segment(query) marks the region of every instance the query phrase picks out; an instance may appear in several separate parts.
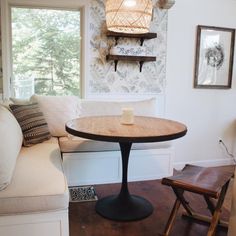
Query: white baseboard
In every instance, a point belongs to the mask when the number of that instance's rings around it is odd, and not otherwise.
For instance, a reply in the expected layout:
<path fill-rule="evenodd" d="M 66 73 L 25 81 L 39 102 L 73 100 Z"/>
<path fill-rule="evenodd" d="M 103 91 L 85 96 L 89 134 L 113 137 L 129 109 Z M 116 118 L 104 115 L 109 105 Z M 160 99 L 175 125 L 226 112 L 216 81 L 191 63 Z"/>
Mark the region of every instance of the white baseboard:
<path fill-rule="evenodd" d="M 184 168 L 183 167 L 187 164 L 189 164 L 196 165 L 206 167 L 214 167 L 218 166 L 231 165 L 235 164 L 233 160 L 231 159 L 217 159 L 213 160 L 204 160 L 198 161 L 182 162 L 174 162 L 173 166 L 176 170 L 180 170 Z"/>

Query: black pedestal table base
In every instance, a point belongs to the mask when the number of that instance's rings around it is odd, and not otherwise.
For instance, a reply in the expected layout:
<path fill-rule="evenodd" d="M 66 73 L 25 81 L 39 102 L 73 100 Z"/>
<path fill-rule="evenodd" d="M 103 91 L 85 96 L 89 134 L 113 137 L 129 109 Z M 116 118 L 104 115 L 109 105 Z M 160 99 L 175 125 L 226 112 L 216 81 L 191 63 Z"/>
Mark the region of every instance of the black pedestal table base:
<path fill-rule="evenodd" d="M 150 202 L 143 198 L 138 196 L 133 195 L 129 195 L 129 197 L 125 199 L 121 199 L 118 194 L 118 196 L 113 194 L 113 196 L 109 196 L 102 199 L 98 201 L 96 205 L 96 209 L 97 213 L 106 218 L 118 221 L 130 221 L 139 220 L 144 218 L 147 217 L 152 214 L 153 210 L 153 208 Z"/>
<path fill-rule="evenodd" d="M 130 195 L 129 193 L 127 180 L 128 164 L 129 156 L 132 144 L 133 143 L 120 143 L 120 146 L 122 158 L 122 184 L 121 189 L 119 195 L 115 195 L 106 197 L 99 200 L 96 204 L 96 211 L 102 216 L 109 219 L 120 221 L 126 221 L 139 220 L 144 218 L 148 216 L 153 213 L 153 208 L 150 202 L 143 198 L 135 195 Z"/>

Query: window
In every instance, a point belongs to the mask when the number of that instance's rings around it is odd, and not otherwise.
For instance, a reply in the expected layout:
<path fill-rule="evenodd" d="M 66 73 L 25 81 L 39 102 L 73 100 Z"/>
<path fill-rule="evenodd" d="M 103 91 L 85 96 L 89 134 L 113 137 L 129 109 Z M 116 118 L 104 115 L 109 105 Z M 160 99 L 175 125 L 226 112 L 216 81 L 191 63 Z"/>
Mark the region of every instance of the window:
<path fill-rule="evenodd" d="M 72 94 L 82 97 L 87 85 L 85 79 L 87 75 L 89 58 L 88 49 L 89 51 L 88 30 L 89 1 L 83 0 L 39 0 L 1 0 L 1 22 L 2 44 L 3 87 L 3 100 L 13 96 L 21 98 L 29 97 L 32 93 L 61 95 L 68 94 Z M 51 27 L 51 31 L 45 31 Z"/>
<path fill-rule="evenodd" d="M 20 98 L 27 98 L 35 93 L 43 95 L 80 95 L 80 38 L 80 11 L 57 10 L 49 9 L 40 9 L 12 7 L 11 10 L 12 59 L 12 84 L 13 96 Z"/>

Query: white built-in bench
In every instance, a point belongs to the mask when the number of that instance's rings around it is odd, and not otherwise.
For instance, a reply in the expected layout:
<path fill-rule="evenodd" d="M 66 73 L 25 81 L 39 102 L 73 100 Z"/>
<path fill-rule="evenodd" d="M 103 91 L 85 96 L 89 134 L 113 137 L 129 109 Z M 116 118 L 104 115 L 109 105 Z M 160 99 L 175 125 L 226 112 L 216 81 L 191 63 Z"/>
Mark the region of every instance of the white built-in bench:
<path fill-rule="evenodd" d="M 0 164 L 0 236 L 69 236 L 68 212 L 69 198 L 67 182 L 63 170 L 60 150 L 57 137 L 30 147 L 22 147 L 22 133 L 19 124 L 9 110 L 0 105 L 0 137 L 1 135 L 0 150 L 1 155 Z"/>

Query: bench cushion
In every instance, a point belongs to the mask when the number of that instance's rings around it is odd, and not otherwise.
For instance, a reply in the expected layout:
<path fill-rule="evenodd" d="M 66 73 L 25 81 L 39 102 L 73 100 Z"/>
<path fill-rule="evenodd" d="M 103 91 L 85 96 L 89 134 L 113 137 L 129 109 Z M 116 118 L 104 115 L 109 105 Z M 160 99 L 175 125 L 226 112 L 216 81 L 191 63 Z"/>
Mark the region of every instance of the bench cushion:
<path fill-rule="evenodd" d="M 60 151 L 57 139 L 54 138 L 48 141 L 29 147 L 23 147 L 18 157 L 14 174 L 10 185 L 5 189 L 0 192 L 0 215 L 26 213 L 51 211 L 68 208 L 68 204 L 69 200 L 66 180 L 63 173 L 61 159 Z"/>
<path fill-rule="evenodd" d="M 75 96 L 49 96 L 37 95 L 33 95 L 30 100 L 33 103 L 38 103 L 40 109 L 43 113 L 48 125 L 49 129 L 50 132 L 52 136 L 66 136 L 67 134 L 66 130 L 65 129 L 65 123 L 68 121 L 78 117 L 79 107 L 79 98 Z"/>
<path fill-rule="evenodd" d="M 92 152 L 111 151 L 116 151 L 120 150 L 119 144 L 118 143 L 108 142 L 97 141 L 71 136 L 67 137 L 60 137 L 59 139 L 59 143 L 61 151 L 62 152 L 66 153 L 77 152 Z M 153 143 L 133 143 L 132 145 L 132 149 L 135 150 L 157 149 L 163 148 L 167 148 L 171 146 L 171 142 L 158 142 Z"/>
<path fill-rule="evenodd" d="M 0 190 L 5 188 L 10 182 L 12 178 L 17 158 L 21 148 L 23 139 L 21 129 L 16 119 L 15 118 L 8 109 L 0 105 L 0 135 L 1 139 L 0 144 Z"/>
<path fill-rule="evenodd" d="M 133 108 L 134 112 L 134 115 L 139 116 L 146 116 L 155 117 L 157 114 L 157 105 L 156 100 L 155 98 L 151 98 L 149 99 L 137 101 L 105 101 L 85 100 L 81 100 L 80 103 L 80 117 L 91 116 L 96 116 L 117 115 L 121 115 L 122 113 L 122 108 Z"/>

